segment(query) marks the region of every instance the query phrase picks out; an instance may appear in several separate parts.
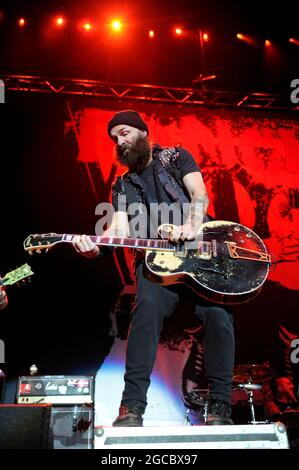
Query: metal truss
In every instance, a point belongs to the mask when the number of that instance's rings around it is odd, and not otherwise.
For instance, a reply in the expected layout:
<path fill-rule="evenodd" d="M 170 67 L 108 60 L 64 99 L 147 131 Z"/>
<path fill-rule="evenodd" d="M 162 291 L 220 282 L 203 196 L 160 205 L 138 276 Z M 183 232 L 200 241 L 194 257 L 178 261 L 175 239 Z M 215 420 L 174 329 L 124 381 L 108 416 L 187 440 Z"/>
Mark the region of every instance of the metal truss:
<path fill-rule="evenodd" d="M 35 92 L 65 94 L 111 98 L 119 100 L 133 100 L 145 102 L 174 103 L 182 105 L 199 105 L 217 107 L 223 107 L 286 110 L 299 111 L 299 105 L 291 102 L 290 94 L 286 96 L 282 95 L 259 93 L 247 93 L 223 91 L 206 90 L 200 85 L 193 88 L 181 88 L 157 86 L 144 84 L 129 84 L 111 83 L 91 80 L 63 79 L 46 78 L 33 76 L 11 75 L 4 75 L 0 77 L 4 81 L 6 90 L 22 92 Z"/>

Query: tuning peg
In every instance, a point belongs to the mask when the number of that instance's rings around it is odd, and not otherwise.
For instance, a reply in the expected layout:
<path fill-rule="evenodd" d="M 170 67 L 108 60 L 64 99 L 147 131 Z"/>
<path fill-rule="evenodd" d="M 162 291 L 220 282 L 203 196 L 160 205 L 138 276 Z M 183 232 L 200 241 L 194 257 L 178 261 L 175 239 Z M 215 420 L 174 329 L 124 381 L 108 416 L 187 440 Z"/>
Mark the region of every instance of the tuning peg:
<path fill-rule="evenodd" d="M 29 255 L 33 255 L 33 253 L 31 249 L 29 252 L 28 250 Z"/>
<path fill-rule="evenodd" d="M 49 249 L 48 248 L 44 251 L 47 253 L 48 253 Z"/>
<path fill-rule="evenodd" d="M 40 251 L 42 250 L 38 249 L 35 251 L 39 254 L 42 252 Z"/>

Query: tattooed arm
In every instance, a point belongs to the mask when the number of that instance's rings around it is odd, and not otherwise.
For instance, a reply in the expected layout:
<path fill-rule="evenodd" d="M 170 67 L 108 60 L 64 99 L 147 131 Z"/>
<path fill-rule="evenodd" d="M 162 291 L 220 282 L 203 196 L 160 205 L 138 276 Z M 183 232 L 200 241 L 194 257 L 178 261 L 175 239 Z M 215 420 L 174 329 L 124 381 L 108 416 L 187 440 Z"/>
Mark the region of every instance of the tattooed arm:
<path fill-rule="evenodd" d="M 177 242 L 180 240 L 193 240 L 203 222 L 204 217 L 207 211 L 209 201 L 205 185 L 201 173 L 199 172 L 193 172 L 188 174 L 183 177 L 183 181 L 185 188 L 186 188 L 191 199 L 188 215 L 184 225 L 178 227 L 170 233 L 170 240 Z"/>

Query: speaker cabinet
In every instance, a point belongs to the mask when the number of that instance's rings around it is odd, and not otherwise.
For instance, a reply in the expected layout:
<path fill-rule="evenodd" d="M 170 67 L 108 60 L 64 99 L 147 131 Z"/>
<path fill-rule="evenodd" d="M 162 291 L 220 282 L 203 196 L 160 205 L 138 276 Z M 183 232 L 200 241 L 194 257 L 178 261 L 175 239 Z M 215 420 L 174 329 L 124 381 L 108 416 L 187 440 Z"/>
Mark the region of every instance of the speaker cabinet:
<path fill-rule="evenodd" d="M 0 449 L 40 449 L 53 448 L 53 438 L 50 427 L 51 415 L 51 405 L 0 405 Z"/>
<path fill-rule="evenodd" d="M 93 405 L 69 405 L 67 406 L 53 406 L 51 416 L 51 427 L 53 434 L 53 447 L 56 449 L 89 449 L 93 448 L 93 423 L 94 419 L 93 412 Z"/>

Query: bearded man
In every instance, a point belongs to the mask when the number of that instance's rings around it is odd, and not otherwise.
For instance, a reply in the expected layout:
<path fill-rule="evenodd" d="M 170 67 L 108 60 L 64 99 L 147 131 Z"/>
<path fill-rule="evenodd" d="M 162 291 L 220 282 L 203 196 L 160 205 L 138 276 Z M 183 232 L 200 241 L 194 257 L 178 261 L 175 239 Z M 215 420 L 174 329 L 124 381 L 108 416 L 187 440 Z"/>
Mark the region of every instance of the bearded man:
<path fill-rule="evenodd" d="M 151 145 L 148 138 L 149 128 L 138 112 L 131 110 L 124 110 L 115 114 L 108 124 L 108 134 L 115 143 L 117 160 L 129 170 L 122 177 L 118 177 L 112 188 L 112 202 L 115 210 L 111 224 L 103 236 L 130 237 L 143 236 L 158 238 L 157 229 L 161 222 L 171 224 L 172 220 L 163 220 L 163 211 L 157 210 L 158 204 L 173 205 L 181 210 L 186 203 L 189 208 L 180 224 L 170 230 L 169 240 L 174 243 L 194 240 L 197 233 L 203 222 L 207 221 L 208 196 L 200 169 L 191 154 L 183 147 L 169 147 L 163 148 L 158 145 Z M 136 302 L 131 317 L 131 322 L 127 341 L 125 383 L 118 416 L 112 426 L 142 426 L 144 413 L 147 403 L 147 393 L 156 356 L 163 320 L 173 312 L 181 294 L 175 285 L 169 287 L 150 281 L 144 274 L 144 257 L 138 256 L 136 260 L 136 279 L 137 283 Z M 231 415 L 231 390 L 234 360 L 234 332 L 232 315 L 221 306 L 198 297 L 195 303 L 195 314 L 204 326 L 205 366 L 209 389 L 206 424 L 211 425 L 232 424 Z M 81 235 L 72 239 L 75 250 L 85 256 L 91 258 L 99 256 L 101 250 L 87 236 Z M 138 229 L 132 224 L 132 215 L 128 208 L 134 204 L 145 216 L 139 220 Z"/>

